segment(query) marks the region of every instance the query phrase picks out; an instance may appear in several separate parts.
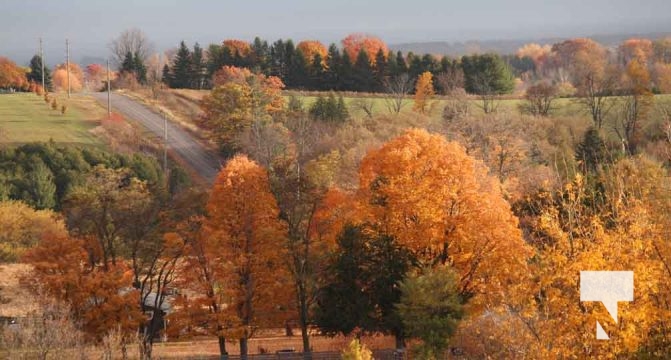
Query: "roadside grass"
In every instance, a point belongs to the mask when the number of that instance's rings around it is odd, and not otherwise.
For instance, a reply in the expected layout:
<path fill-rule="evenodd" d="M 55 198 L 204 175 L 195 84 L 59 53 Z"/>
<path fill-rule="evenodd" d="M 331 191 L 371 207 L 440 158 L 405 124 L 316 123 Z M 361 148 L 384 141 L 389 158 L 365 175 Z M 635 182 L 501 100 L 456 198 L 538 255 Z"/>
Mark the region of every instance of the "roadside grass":
<path fill-rule="evenodd" d="M 44 101 L 43 97 L 30 93 L 14 93 L 12 94 L 0 94 L 0 143 L 9 144 L 21 144 L 25 143 L 52 140 L 57 143 L 93 146 L 102 146 L 101 140 L 90 131 L 99 125 L 99 119 L 103 116 L 104 110 L 90 97 L 76 93 L 68 100 L 64 94 L 49 94 L 57 99 L 58 109 L 54 110 Z M 67 105 L 66 113 L 61 115 L 61 105 Z"/>

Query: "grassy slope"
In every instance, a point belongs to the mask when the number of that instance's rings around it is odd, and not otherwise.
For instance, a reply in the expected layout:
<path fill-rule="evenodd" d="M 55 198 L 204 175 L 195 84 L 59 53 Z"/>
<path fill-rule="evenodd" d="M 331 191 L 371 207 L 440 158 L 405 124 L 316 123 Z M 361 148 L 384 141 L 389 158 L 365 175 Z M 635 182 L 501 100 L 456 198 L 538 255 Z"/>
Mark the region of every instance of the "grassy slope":
<path fill-rule="evenodd" d="M 68 101 L 62 96 L 56 96 L 59 104 L 59 110 L 53 110 L 44 102 L 43 98 L 31 93 L 17 93 L 15 94 L 0 94 L 0 143 L 23 143 L 37 141 L 48 141 L 52 138 L 55 142 L 85 145 L 99 145 L 100 141 L 89 131 L 98 125 L 97 121 L 100 117 L 100 107 L 96 105 L 93 99 L 79 95 L 75 95 Z M 68 108 L 65 115 L 60 114 L 60 104 L 67 104 Z"/>

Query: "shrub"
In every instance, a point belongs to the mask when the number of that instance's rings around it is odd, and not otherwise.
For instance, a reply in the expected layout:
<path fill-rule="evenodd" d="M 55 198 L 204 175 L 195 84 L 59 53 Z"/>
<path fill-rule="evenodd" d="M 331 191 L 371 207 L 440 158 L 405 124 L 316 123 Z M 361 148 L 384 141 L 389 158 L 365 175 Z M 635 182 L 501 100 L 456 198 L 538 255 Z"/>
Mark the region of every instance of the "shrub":
<path fill-rule="evenodd" d="M 64 115 L 65 115 L 66 112 L 68 107 L 66 106 L 68 105 L 62 105 L 61 108 L 61 114 Z"/>
<path fill-rule="evenodd" d="M 372 360 L 372 352 L 364 345 L 360 343 L 358 339 L 353 339 L 349 344 L 347 348 L 345 348 L 341 354 L 341 358 L 344 360 Z"/>
<path fill-rule="evenodd" d="M 58 104 L 56 98 L 54 98 L 51 102 L 51 107 L 53 110 L 57 110 L 58 108 Z"/>

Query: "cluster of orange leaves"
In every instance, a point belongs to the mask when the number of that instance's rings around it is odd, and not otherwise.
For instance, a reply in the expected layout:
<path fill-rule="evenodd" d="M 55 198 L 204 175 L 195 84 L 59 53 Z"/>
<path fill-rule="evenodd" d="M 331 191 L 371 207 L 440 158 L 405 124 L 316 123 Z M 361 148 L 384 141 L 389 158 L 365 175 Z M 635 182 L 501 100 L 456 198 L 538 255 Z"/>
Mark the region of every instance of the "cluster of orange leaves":
<path fill-rule="evenodd" d="M 379 38 L 374 36 L 359 33 L 351 34 L 341 40 L 342 45 L 345 52 L 353 62 L 356 59 L 360 51 L 363 50 L 367 53 L 371 62 L 371 65 L 375 65 L 377 53 L 381 50 L 386 58 L 389 51 L 387 45 Z"/>
<path fill-rule="evenodd" d="M 240 56 L 244 57 L 250 54 L 251 50 L 251 46 L 249 43 L 242 40 L 232 39 L 228 39 L 223 41 L 223 47 L 228 48 L 233 56 L 237 52 Z"/>
<path fill-rule="evenodd" d="M 320 42 L 316 40 L 305 40 L 298 43 L 297 48 L 302 54 L 308 63 L 308 64 L 312 64 L 315 56 L 318 55 L 322 58 L 322 65 L 324 65 L 326 61 L 328 55 L 328 51 L 326 47 Z"/>
<path fill-rule="evenodd" d="M 26 76 L 26 71 L 7 58 L 3 57 L 0 57 L 0 88 L 9 88 L 24 89 L 28 87 L 28 82 Z"/>
<path fill-rule="evenodd" d="M 53 86 L 56 91 L 68 91 L 68 77 L 66 64 L 61 64 L 56 67 L 52 77 Z M 74 63 L 70 63 L 69 70 L 70 68 L 69 81 L 71 91 L 76 92 L 81 91 L 83 87 L 84 77 L 84 73 L 79 65 Z"/>

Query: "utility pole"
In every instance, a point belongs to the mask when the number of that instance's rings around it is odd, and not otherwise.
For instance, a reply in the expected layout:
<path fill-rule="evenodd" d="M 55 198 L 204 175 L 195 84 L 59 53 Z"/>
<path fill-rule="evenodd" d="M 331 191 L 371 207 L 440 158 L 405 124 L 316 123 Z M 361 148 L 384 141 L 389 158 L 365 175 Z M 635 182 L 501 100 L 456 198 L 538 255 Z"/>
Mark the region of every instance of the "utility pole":
<path fill-rule="evenodd" d="M 67 81 L 67 95 L 69 99 L 71 95 L 70 77 L 70 73 L 69 50 L 69 41 L 70 40 L 66 39 L 66 61 Z"/>
<path fill-rule="evenodd" d="M 109 59 L 107 59 L 107 102 L 108 118 L 111 119 L 111 89 L 110 72 L 110 68 Z"/>
<path fill-rule="evenodd" d="M 41 67 L 41 75 L 42 87 L 42 91 L 46 91 L 45 84 L 44 62 L 44 58 L 43 47 L 42 38 L 40 36 L 39 41 L 39 48 Z"/>

